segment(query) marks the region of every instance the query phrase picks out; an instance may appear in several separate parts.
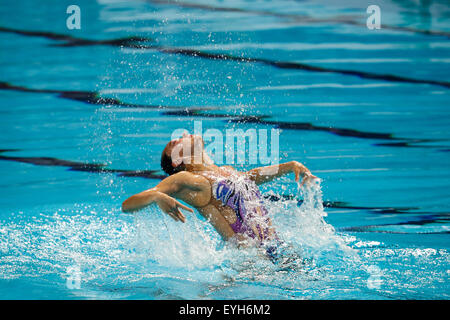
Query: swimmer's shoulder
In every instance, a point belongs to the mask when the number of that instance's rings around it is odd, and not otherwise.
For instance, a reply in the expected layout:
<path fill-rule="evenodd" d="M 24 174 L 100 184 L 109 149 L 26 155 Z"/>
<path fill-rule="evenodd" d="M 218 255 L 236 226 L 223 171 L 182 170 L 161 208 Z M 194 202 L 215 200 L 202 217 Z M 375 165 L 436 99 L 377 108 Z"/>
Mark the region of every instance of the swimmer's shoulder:
<path fill-rule="evenodd" d="M 197 208 L 203 207 L 209 203 L 211 198 L 211 183 L 207 178 L 200 174 L 192 173 L 187 171 L 183 171 L 173 175 L 176 179 L 183 187 L 177 194 L 177 197 L 191 205 Z"/>
<path fill-rule="evenodd" d="M 196 190 L 196 191 L 200 191 L 206 188 L 207 189 L 209 190 L 211 186 L 210 185 L 210 181 L 204 176 L 200 174 L 194 173 L 187 171 L 182 171 L 173 175 L 176 180 L 181 182 L 184 185 Z"/>

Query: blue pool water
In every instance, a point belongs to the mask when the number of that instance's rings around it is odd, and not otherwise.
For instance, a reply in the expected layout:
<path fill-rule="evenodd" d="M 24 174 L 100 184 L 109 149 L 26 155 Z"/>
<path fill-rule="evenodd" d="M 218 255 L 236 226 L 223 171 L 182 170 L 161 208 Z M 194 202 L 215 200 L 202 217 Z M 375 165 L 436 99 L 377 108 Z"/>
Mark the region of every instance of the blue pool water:
<path fill-rule="evenodd" d="M 382 30 L 370 30 L 365 27 L 367 3 L 359 1 L 163 1 L 77 0 L 81 13 L 81 30 L 66 29 L 66 9 L 73 1 L 52 0 L 44 4 L 33 1 L 0 2 L 0 118 L 2 133 L 0 140 L 0 299 L 449 299 L 449 270 L 450 104 L 450 10 L 446 0 L 422 2 L 380 1 Z M 201 121 L 204 128 L 280 129 L 280 161 L 299 160 L 323 180 L 320 188 L 300 193 L 291 175 L 263 187 L 270 214 L 279 233 L 303 259 L 286 271 L 259 257 L 252 249 L 238 250 L 227 245 L 199 214 L 188 215 L 186 224 L 175 223 L 153 206 L 134 215 L 121 213 L 120 203 L 130 195 L 156 185 L 163 174 L 159 166 L 160 154 L 175 128 L 193 129 L 194 121 Z M 257 116 L 259 120 L 236 123 L 245 116 Z M 79 287 L 73 285 L 72 279 L 80 279 Z"/>

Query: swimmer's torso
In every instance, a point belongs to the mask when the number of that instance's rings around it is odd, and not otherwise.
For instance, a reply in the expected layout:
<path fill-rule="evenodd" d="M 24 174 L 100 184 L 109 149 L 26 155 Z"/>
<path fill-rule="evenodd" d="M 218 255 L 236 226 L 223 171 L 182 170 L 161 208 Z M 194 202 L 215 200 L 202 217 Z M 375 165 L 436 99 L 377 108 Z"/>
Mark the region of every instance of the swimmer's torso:
<path fill-rule="evenodd" d="M 226 239 L 234 238 L 240 242 L 252 239 L 259 243 L 273 238 L 274 234 L 267 211 L 262 202 L 262 196 L 257 185 L 244 174 L 227 167 L 222 167 L 219 172 L 195 172 L 191 174 L 199 175 L 204 178 L 205 183 L 201 191 L 189 194 L 185 194 L 184 198 L 187 202 L 196 207 L 203 216 L 208 219 L 221 235 Z"/>

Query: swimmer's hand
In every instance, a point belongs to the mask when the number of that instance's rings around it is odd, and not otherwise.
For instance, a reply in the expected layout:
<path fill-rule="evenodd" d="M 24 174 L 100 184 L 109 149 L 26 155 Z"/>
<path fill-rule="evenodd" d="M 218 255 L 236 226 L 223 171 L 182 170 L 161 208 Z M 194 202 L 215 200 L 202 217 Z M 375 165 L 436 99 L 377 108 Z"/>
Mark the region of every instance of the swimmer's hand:
<path fill-rule="evenodd" d="M 263 167 L 255 168 L 247 172 L 247 176 L 252 180 L 258 185 L 272 180 L 275 178 L 291 173 L 295 173 L 295 179 L 298 183 L 302 176 L 302 184 L 313 181 L 315 179 L 320 179 L 315 176 L 311 174 L 310 170 L 300 163 L 296 161 L 291 161 L 285 163 Z"/>
<path fill-rule="evenodd" d="M 175 199 L 163 193 L 159 193 L 157 198 L 155 200 L 160 209 L 171 217 L 176 221 L 180 221 L 184 223 L 186 220 L 185 216 L 183 214 L 180 209 L 182 209 L 186 210 L 190 212 L 194 212 L 192 209 L 184 205 Z"/>
<path fill-rule="evenodd" d="M 296 161 L 292 161 L 292 167 L 293 165 L 292 171 L 294 172 L 295 176 L 295 181 L 299 183 L 300 177 L 302 177 L 302 181 L 300 185 L 302 187 L 305 183 L 310 184 L 314 180 L 319 178 L 313 175 L 305 166 L 300 163 Z"/>
<path fill-rule="evenodd" d="M 303 186 L 306 182 L 306 185 L 310 185 L 311 184 L 315 181 L 320 181 L 320 178 L 316 177 L 318 176 L 315 176 L 309 172 L 306 172 L 304 176 L 301 183 L 300 182 L 300 186 Z M 297 180 L 296 180 L 297 182 L 299 181 Z"/>

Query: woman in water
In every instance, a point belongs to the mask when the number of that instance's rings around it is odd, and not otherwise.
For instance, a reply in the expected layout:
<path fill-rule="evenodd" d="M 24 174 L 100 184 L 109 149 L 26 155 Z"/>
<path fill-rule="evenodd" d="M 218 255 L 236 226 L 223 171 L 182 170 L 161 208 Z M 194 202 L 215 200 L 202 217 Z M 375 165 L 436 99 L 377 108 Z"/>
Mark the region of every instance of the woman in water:
<path fill-rule="evenodd" d="M 214 227 L 224 239 L 233 241 L 240 246 L 258 245 L 264 248 L 268 256 L 272 261 L 276 261 L 279 254 L 279 249 L 281 242 L 272 226 L 265 207 L 264 207 L 261 194 L 257 185 L 270 181 L 277 177 L 293 172 L 297 182 L 302 176 L 302 184 L 316 178 L 306 167 L 298 162 L 293 161 L 282 164 L 256 168 L 246 172 L 240 172 L 229 166 L 220 167 L 214 164 L 204 149 L 204 142 L 200 136 L 184 134 L 182 138 L 170 141 L 162 152 L 161 163 L 162 168 L 169 176 L 160 182 L 157 186 L 134 195 L 125 200 L 122 205 L 122 211 L 127 212 L 139 210 L 155 202 L 162 210 L 176 221 L 185 222 L 186 219 L 180 208 L 193 213 L 192 209 L 181 203 L 177 199 L 181 200 L 198 210 Z M 185 150 L 201 150 L 199 157 Z"/>

